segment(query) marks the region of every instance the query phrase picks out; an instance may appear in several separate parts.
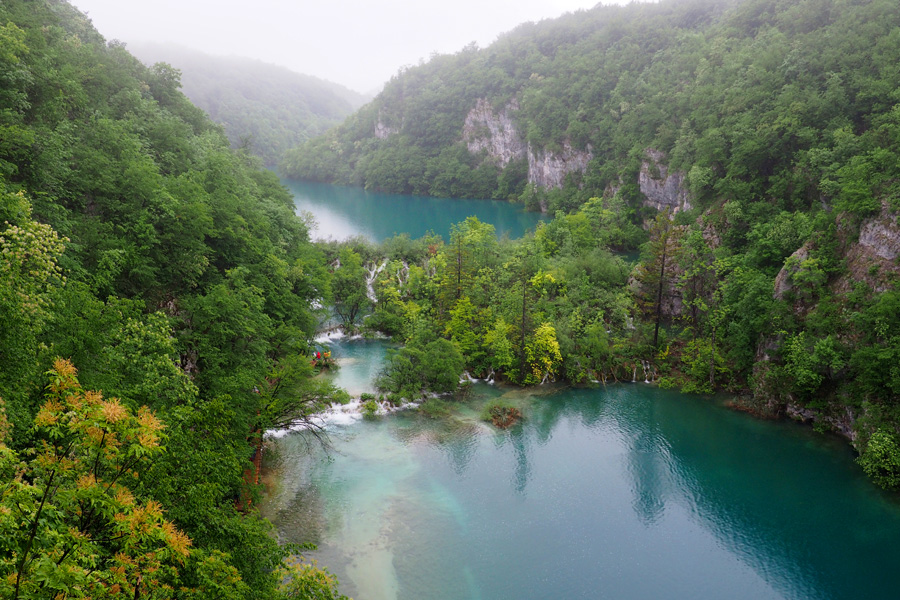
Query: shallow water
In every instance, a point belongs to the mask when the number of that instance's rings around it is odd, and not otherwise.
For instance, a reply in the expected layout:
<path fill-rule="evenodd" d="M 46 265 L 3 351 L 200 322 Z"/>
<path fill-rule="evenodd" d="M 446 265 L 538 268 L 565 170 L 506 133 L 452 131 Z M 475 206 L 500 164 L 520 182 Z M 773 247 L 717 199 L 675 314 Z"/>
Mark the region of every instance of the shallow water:
<path fill-rule="evenodd" d="M 263 507 L 286 541 L 319 543 L 319 550 L 309 554 L 338 575 L 342 592 L 358 600 L 401 599 L 644 598 L 796 598 L 801 599 L 896 598 L 900 583 L 900 503 L 865 480 L 846 442 L 791 423 L 763 421 L 726 409 L 713 401 L 634 383 L 580 390 L 541 388 L 538 394 L 477 384 L 472 399 L 450 420 L 432 420 L 411 412 L 331 426 L 334 453 L 308 452 L 303 433 L 276 439 L 277 482 Z M 502 432 L 476 420 L 482 401 L 501 395 L 522 406 L 526 421 Z"/>
<path fill-rule="evenodd" d="M 332 239 L 339 240 L 360 235 L 374 242 L 380 242 L 399 233 L 408 233 L 413 240 L 433 231 L 448 240 L 451 225 L 464 221 L 468 216 L 477 216 L 481 221 L 493 224 L 499 237 L 506 235 L 514 239 L 520 237 L 546 217 L 538 213 L 524 211 L 522 206 L 505 202 L 486 200 L 437 198 L 418 196 L 374 193 L 358 188 L 283 179 L 282 183 L 294 193 L 296 210 L 312 213 L 318 226 L 312 237 L 322 240 Z"/>

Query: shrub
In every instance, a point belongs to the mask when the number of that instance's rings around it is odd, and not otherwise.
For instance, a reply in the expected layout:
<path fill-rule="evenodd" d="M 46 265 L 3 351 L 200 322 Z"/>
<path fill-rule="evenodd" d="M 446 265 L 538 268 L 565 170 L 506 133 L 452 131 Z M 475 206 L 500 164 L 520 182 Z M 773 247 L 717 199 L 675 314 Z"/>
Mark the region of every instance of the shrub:
<path fill-rule="evenodd" d="M 875 483 L 884 488 L 890 490 L 900 489 L 900 449 L 895 436 L 880 428 L 871 437 L 862 453 L 857 460 L 865 472 Z"/>
<path fill-rule="evenodd" d="M 500 400 L 494 400 L 486 405 L 483 409 L 481 415 L 482 420 L 490 422 L 495 426 L 502 429 L 508 428 L 518 422 L 522 417 L 522 413 L 520 409 L 507 402 Z"/>

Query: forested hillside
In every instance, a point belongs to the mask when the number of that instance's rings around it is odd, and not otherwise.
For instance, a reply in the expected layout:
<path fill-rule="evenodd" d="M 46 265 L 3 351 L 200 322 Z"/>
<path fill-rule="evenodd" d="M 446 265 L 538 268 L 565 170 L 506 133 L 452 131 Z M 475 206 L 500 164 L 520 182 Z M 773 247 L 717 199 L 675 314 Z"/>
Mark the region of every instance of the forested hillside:
<path fill-rule="evenodd" d="M 284 162 L 287 173 L 300 178 L 360 185 L 379 190 L 432 195 L 532 199 L 522 191 L 527 181 L 550 183 L 541 171 L 556 165 L 565 178 L 566 194 L 550 194 L 549 209 L 570 208 L 615 186 L 633 203 L 641 201 L 635 180 L 648 147 L 665 154 L 667 167 L 683 172 L 695 201 L 707 207 L 713 199 L 727 196 L 742 201 L 775 198 L 785 210 L 806 209 L 822 196 L 837 197 L 857 181 L 850 172 L 837 173 L 835 169 L 870 150 L 857 139 L 891 113 L 898 82 L 898 14 L 892 2 L 879 0 L 672 0 L 659 3 L 599 7 L 553 20 L 519 26 L 484 50 L 470 47 L 398 73 L 372 103 L 332 132 L 290 153 Z M 570 163 L 580 152 L 586 163 L 583 170 Z"/>
<path fill-rule="evenodd" d="M 293 176 L 417 194 L 509 198 L 556 213 L 556 219 L 522 242 L 492 247 L 479 224 L 461 224 L 448 245 L 426 244 L 414 252 L 398 240 L 379 254 L 388 261 L 371 326 L 403 336 L 408 345 L 382 379 L 386 394 L 400 396 L 444 385 L 425 368 L 440 353 L 435 337 L 450 339 L 463 357 L 447 366 L 528 384 L 546 379 L 619 379 L 651 371 L 660 383 L 692 391 L 730 390 L 744 408 L 765 415 L 790 415 L 842 433 L 855 443 L 866 471 L 887 488 L 900 486 L 900 264 L 900 12 L 891 0 L 674 0 L 653 4 L 602 7 L 515 29 L 484 50 L 471 47 L 399 73 L 375 100 L 334 130 L 289 153 L 284 166 Z M 630 272 L 606 250 L 628 251 L 646 239 L 638 266 Z"/>
<path fill-rule="evenodd" d="M 287 150 L 325 132 L 364 104 L 367 98 L 340 85 L 255 60 L 237 57 L 216 57 L 178 46 L 145 43 L 128 45 L 128 50 L 148 66 L 164 61 L 181 72 L 182 91 L 193 104 L 207 112 L 213 121 L 222 125 L 233 147 L 247 147 L 268 166 L 276 166 Z"/>
<path fill-rule="evenodd" d="M 264 430 L 302 420 L 331 396 L 332 389 L 310 381 L 309 340 L 316 326 L 311 303 L 328 299 L 329 287 L 321 253 L 309 242 L 306 227 L 294 214 L 291 196 L 254 156 L 231 150 L 223 132 L 181 94 L 177 72 L 164 64 L 147 68 L 118 44 L 107 44 L 84 16 L 62 0 L 8 0 L 0 3 L 0 464 L 0 596 L 7 598 L 289 598 L 302 585 L 332 595 L 333 580 L 314 569 L 300 566 L 289 576 L 280 562 L 287 554 L 252 508 L 256 494 L 251 459 Z"/>

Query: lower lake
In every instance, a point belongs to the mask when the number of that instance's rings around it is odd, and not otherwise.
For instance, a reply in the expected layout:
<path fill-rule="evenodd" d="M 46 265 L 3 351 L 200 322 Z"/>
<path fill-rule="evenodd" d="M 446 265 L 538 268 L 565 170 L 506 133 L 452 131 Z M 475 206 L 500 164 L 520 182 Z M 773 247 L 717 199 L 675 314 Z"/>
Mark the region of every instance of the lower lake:
<path fill-rule="evenodd" d="M 339 576 L 341 592 L 358 600 L 553 599 L 896 599 L 900 585 L 900 501 L 867 481 L 846 441 L 791 422 L 763 421 L 726 408 L 721 400 L 685 395 L 641 383 L 575 388 L 547 386 L 523 390 L 476 383 L 451 417 L 434 419 L 409 410 L 365 420 L 354 412 L 333 414 L 327 421 L 333 449 L 326 453 L 299 431 L 272 439 L 268 473 L 269 491 L 262 508 L 285 542 L 315 542 L 319 550 L 306 554 Z M 341 341 L 332 344 L 340 365 L 336 381 L 358 394 L 369 389 L 388 347 L 382 341 Z M 499 396 L 520 406 L 526 419 L 509 430 L 498 430 L 478 420 L 482 403 Z"/>
<path fill-rule="evenodd" d="M 282 183 L 294 194 L 296 210 L 312 214 L 318 227 L 312 233 L 313 239 L 325 240 L 330 239 L 340 240 L 360 235 L 374 242 L 380 242 L 399 233 L 407 233 L 414 239 L 433 231 L 448 240 L 451 225 L 464 221 L 468 216 L 477 216 L 481 221 L 493 224 L 499 237 L 506 235 L 513 239 L 521 237 L 527 230 L 534 229 L 545 216 L 535 212 L 526 212 L 521 205 L 489 200 L 454 199 L 375 193 L 360 188 L 346 187 L 284 179 Z"/>

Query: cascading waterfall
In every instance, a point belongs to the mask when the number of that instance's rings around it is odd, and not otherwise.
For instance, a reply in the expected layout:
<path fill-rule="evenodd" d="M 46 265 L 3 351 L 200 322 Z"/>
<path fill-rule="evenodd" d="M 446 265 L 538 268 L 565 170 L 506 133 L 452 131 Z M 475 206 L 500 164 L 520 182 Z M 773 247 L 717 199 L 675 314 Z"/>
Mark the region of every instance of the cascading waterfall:
<path fill-rule="evenodd" d="M 651 366 L 649 362 L 641 358 L 641 365 L 643 370 L 644 378 L 644 383 L 651 383 L 650 376 L 652 375 L 652 371 Z"/>
<path fill-rule="evenodd" d="M 377 303 L 376 295 L 374 289 L 374 280 L 387 264 L 387 259 L 385 259 L 379 264 L 373 263 L 366 268 L 367 274 L 366 280 L 367 296 L 373 303 Z"/>

